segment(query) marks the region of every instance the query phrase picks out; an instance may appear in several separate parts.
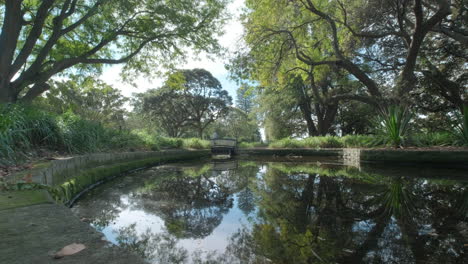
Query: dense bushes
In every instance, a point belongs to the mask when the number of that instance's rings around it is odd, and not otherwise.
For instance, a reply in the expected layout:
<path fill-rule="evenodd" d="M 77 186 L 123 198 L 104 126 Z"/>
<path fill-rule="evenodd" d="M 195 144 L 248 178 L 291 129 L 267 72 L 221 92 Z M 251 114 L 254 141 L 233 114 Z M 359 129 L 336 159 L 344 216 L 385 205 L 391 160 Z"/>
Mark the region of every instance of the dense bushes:
<path fill-rule="evenodd" d="M 156 136 L 144 131 L 129 131 L 107 127 L 97 122 L 86 120 L 70 112 L 60 115 L 51 114 L 33 107 L 20 105 L 0 105 L 0 164 L 6 164 L 27 157 L 32 150 L 43 149 L 75 153 L 80 153 L 119 150 L 145 149 L 157 150 L 171 148 L 187 148 L 200 149 L 209 147 L 209 142 L 198 139 L 178 139 Z"/>
<path fill-rule="evenodd" d="M 272 142 L 267 146 L 271 148 L 364 148 L 383 147 L 394 146 L 394 142 L 386 140 L 385 136 L 375 135 L 348 135 L 343 137 L 328 136 L 322 137 L 311 137 L 303 139 L 296 139 L 286 138 Z M 463 145 L 454 133 L 444 132 L 438 132 L 440 133 L 417 134 L 409 136 L 407 138 L 405 146 L 410 147 L 434 147 L 455 146 L 459 146 Z M 242 143 L 240 147 L 244 147 Z"/>

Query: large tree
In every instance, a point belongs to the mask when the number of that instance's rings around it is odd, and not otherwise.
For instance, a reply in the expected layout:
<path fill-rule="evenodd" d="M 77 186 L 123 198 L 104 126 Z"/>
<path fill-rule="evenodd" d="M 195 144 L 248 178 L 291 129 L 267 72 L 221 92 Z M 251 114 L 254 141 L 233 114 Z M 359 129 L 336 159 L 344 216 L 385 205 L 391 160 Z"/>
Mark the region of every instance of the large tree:
<path fill-rule="evenodd" d="M 197 132 L 199 137 L 202 139 L 205 129 L 219 118 L 227 114 L 229 107 L 232 103 L 232 98 L 229 96 L 227 91 L 222 89 L 221 83 L 209 72 L 203 69 L 194 69 L 190 70 L 180 70 L 170 75 L 165 85 L 177 95 L 183 96 L 185 101 L 184 105 L 187 118 L 190 124 Z"/>
<path fill-rule="evenodd" d="M 44 104 L 47 108 L 53 112 L 60 114 L 70 111 L 86 119 L 102 123 L 109 126 L 120 127 L 124 125 L 124 116 L 126 115 L 125 104 L 129 99 L 124 97 L 119 90 L 101 81 L 89 77 L 82 80 L 74 78 L 66 81 L 57 81 L 51 82 L 51 88 L 45 97 L 38 97 L 35 101 Z"/>
<path fill-rule="evenodd" d="M 339 100 L 348 99 L 359 100 L 376 105 L 385 105 L 380 102 L 401 103 L 416 86 L 417 80 L 415 73 L 424 41 L 431 31 L 446 29 L 443 25 L 448 22 L 452 6 L 450 0 L 427 1 L 423 0 L 373 0 L 367 1 L 357 0 L 344 2 L 340 0 L 292 0 L 270 1 L 246 0 L 247 8 L 244 17 L 247 30 L 246 38 L 248 55 L 254 58 L 256 79 L 275 79 L 277 71 L 294 69 L 298 64 L 318 68 L 325 66 L 334 67 L 344 70 L 360 82 L 365 89 L 365 93 L 353 92 L 335 95 L 330 99 Z"/>
<path fill-rule="evenodd" d="M 165 87 L 162 88 L 150 90 L 144 93 L 137 95 L 137 99 L 134 104 L 138 113 L 142 114 L 150 120 L 155 123 L 155 125 L 164 131 L 167 136 L 172 137 L 182 137 L 189 127 L 190 123 L 187 113 L 187 105 L 188 101 L 186 97 L 176 93 Z"/>
<path fill-rule="evenodd" d="M 94 72 L 100 69 L 102 64 L 114 64 L 126 62 L 127 73 L 147 72 L 156 65 L 173 59 L 184 54 L 183 48 L 190 47 L 196 50 L 215 51 L 219 49 L 215 36 L 223 20 L 222 15 L 226 0 L 203 0 L 199 1 L 183 0 L 166 1 L 156 0 L 47 0 L 40 1 L 25 0 L 0 1 L 0 19 L 1 23 L 0 44 L 0 102 L 15 102 L 19 100 L 31 100 L 50 88 L 48 80 L 60 73 L 89 71 Z"/>
<path fill-rule="evenodd" d="M 169 136 L 174 137 L 179 137 L 192 134 L 195 134 L 202 138 L 205 130 L 218 119 L 225 116 L 228 113 L 232 100 L 227 91 L 223 90 L 219 81 L 209 72 L 203 69 L 194 69 L 192 70 L 179 70 L 170 74 L 162 87 L 157 89 L 150 90 L 144 93 L 137 95 L 137 99 L 134 104 L 137 112 L 143 114 L 151 120 Z"/>

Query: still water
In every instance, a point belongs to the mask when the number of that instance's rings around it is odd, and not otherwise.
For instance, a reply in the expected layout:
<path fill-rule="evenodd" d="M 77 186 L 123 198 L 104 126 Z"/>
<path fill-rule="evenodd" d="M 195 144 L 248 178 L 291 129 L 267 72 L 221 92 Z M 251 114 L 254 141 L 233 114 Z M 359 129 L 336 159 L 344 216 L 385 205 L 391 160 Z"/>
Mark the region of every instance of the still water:
<path fill-rule="evenodd" d="M 396 167 L 370 167 L 362 168 L 348 167 L 331 162 L 301 161 L 250 161 L 235 160 L 218 164 L 211 161 L 171 164 L 153 168 L 113 180 L 87 193 L 72 209 L 77 216 L 88 221 L 111 242 L 137 253 L 152 263 L 468 263 L 468 174 L 466 170 L 449 170 L 433 168 Z"/>

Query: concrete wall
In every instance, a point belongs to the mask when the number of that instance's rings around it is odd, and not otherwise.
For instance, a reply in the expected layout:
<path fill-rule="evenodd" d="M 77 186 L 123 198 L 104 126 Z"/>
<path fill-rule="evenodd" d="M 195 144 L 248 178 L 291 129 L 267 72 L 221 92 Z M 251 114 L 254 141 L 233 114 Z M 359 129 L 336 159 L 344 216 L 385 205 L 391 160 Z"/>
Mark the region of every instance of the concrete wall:
<path fill-rule="evenodd" d="M 48 166 L 33 172 L 33 182 L 52 186 L 64 182 L 87 169 L 94 168 L 100 166 L 132 161 L 159 158 L 175 158 L 189 154 L 190 157 L 205 157 L 209 156 L 209 151 L 205 150 L 167 150 L 165 151 L 141 152 L 104 153 L 99 153 L 54 160 L 50 162 Z M 155 160 L 156 164 L 159 160 Z"/>

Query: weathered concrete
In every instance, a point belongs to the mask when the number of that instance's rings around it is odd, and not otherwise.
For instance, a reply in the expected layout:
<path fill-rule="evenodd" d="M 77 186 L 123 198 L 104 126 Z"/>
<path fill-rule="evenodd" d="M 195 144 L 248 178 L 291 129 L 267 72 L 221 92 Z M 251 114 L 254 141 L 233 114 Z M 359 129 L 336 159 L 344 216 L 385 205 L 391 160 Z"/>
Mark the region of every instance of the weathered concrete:
<path fill-rule="evenodd" d="M 315 149 L 293 148 L 274 149 L 268 148 L 247 148 L 238 150 L 239 155 L 244 156 L 287 156 L 322 157 L 334 157 L 338 158 L 348 165 L 359 167 L 361 163 L 373 162 L 380 163 L 404 163 L 427 164 L 436 164 L 452 166 L 455 165 L 468 166 L 468 149 L 445 150 L 431 149 L 356 149 L 352 148 L 336 149 Z"/>
<path fill-rule="evenodd" d="M 457 165 L 464 166 L 468 165 L 468 150 L 443 150 L 431 149 L 423 150 L 419 149 L 415 150 L 409 149 L 364 149 L 358 150 L 359 154 L 359 158 L 361 162 L 398 163 L 404 163 L 411 164 L 409 163 L 422 164 L 445 165 L 450 166 Z"/>
<path fill-rule="evenodd" d="M 0 263 L 10 264 L 19 263 L 78 263 L 114 263 L 118 264 L 137 263 L 146 263 L 138 256 L 102 240 L 103 235 L 87 224 L 82 222 L 63 205 L 54 202 L 68 203 L 78 194 L 87 188 L 110 177 L 141 168 L 157 165 L 163 162 L 209 157 L 209 150 L 190 151 L 186 150 L 171 150 L 173 151 L 96 154 L 53 161 L 49 163 L 22 173 L 22 175 L 31 175 L 34 182 L 45 185 L 45 189 L 37 190 L 9 192 L 0 193 Z M 62 248 L 73 243 L 82 243 L 88 248 L 74 255 L 65 257 L 59 260 L 53 259 L 53 254 Z M 51 196 L 47 193 L 46 189 L 50 192 Z"/>
<path fill-rule="evenodd" d="M 180 156 L 197 156 L 201 157 L 210 155 L 208 150 L 165 150 L 163 151 L 133 152 L 111 153 L 101 153 L 91 154 L 55 160 L 52 161 L 47 164 L 41 164 L 41 168 L 29 171 L 32 175 L 32 180 L 37 183 L 48 185 L 56 185 L 66 181 L 80 173 L 84 170 L 101 166 L 132 161 L 154 159 L 157 163 L 157 159 L 166 160 L 173 158 L 176 159 Z M 29 172 L 22 172 L 23 174 Z"/>
<path fill-rule="evenodd" d="M 11 264 L 25 264 L 29 263 L 40 264 L 52 263 L 71 264 L 98 264 L 103 263 L 126 264 L 130 263 L 135 264 L 145 263 L 145 261 L 138 256 L 113 245 L 102 239 L 103 235 L 92 228 L 89 224 L 82 222 L 72 214 L 69 209 L 62 205 L 52 204 L 41 204 L 32 206 L 0 211 L 0 263 Z M 53 255 L 62 248 L 73 243 L 81 243 L 85 245 L 86 249 L 74 255 L 65 257 L 61 259 L 54 259 Z"/>
<path fill-rule="evenodd" d="M 46 190 L 29 190 L 27 191 L 0 191 L 0 211 L 3 210 L 22 207 L 39 204 L 48 203 L 53 203 L 53 201 L 49 195 Z M 0 225 L 1 227 L 1 222 Z"/>
<path fill-rule="evenodd" d="M 246 148 L 242 149 L 238 149 L 238 154 L 243 156 L 247 155 L 270 156 L 307 156 L 328 157 L 339 157 L 343 156 L 343 149 L 321 149 L 299 148 L 284 148 L 280 149 L 262 148 Z"/>

